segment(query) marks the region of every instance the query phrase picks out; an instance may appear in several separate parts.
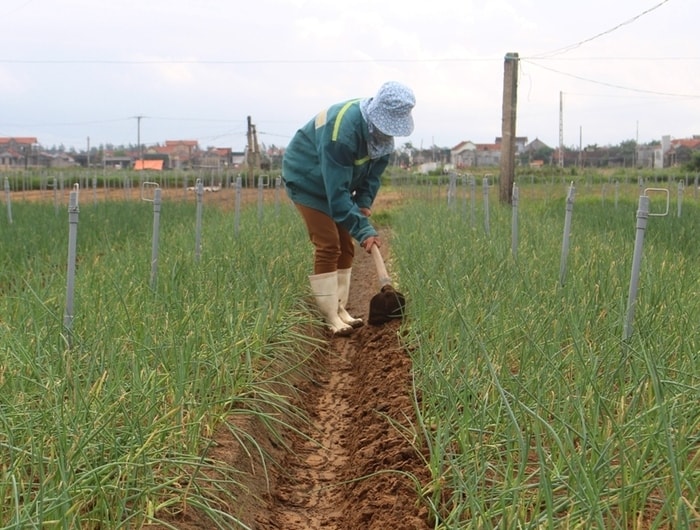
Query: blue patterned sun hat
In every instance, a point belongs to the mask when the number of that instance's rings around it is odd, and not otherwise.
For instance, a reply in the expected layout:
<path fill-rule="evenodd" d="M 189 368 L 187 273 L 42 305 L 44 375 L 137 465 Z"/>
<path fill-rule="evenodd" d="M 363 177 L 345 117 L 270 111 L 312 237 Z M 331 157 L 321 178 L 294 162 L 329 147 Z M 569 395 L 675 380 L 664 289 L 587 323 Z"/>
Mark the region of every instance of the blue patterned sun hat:
<path fill-rule="evenodd" d="M 415 97 L 411 89 L 400 83 L 391 81 L 386 83 L 381 86 L 376 96 L 369 101 L 366 110 L 368 120 L 381 132 L 390 136 L 409 136 L 415 127 L 411 112 L 415 104 Z"/>

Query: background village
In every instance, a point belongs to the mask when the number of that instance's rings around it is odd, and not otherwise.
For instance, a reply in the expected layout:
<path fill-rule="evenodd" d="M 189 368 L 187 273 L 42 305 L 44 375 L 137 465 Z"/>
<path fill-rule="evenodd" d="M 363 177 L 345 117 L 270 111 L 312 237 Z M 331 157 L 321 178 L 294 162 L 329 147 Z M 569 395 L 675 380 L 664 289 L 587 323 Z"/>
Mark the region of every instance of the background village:
<path fill-rule="evenodd" d="M 62 146 L 43 146 L 38 137 L 0 137 L 0 170 L 48 168 L 90 167 L 114 170 L 125 169 L 161 171 L 166 170 L 236 170 L 245 168 L 269 171 L 280 169 L 285 147 L 259 143 L 255 126 L 248 117 L 247 146 L 244 151 L 235 151 L 230 147 L 201 146 L 196 139 L 164 140 L 163 144 L 147 145 L 138 144 L 125 146 L 102 145 L 90 147 L 88 138 L 85 150 L 66 149 Z M 530 140 L 526 135 L 515 139 L 516 164 L 521 167 L 540 167 L 544 166 L 610 168 L 623 167 L 645 169 L 657 169 L 680 166 L 689 162 L 696 151 L 700 151 L 700 134 L 689 138 L 676 138 L 666 135 L 660 140 L 641 145 L 634 140 L 623 141 L 618 145 L 599 146 L 595 144 L 576 147 L 550 147 L 537 138 Z M 452 147 L 417 148 L 410 143 L 397 144 L 392 163 L 422 174 L 445 171 L 499 166 L 501 157 L 501 137 L 496 137 L 493 143 L 478 143 L 471 141 L 463 141 Z"/>

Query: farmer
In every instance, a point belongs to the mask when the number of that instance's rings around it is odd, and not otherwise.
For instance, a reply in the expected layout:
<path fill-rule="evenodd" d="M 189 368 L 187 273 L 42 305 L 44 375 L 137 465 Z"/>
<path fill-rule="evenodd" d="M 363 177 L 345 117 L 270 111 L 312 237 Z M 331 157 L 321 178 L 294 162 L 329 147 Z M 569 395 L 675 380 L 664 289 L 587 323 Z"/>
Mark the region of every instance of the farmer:
<path fill-rule="evenodd" d="M 345 309 L 348 300 L 355 239 L 369 254 L 373 245 L 382 246 L 377 232 L 369 221 L 372 206 L 380 185 L 380 179 L 394 150 L 394 136 L 410 136 L 414 126 L 411 112 L 415 104 L 415 98 L 411 89 L 397 82 L 387 82 L 381 86 L 376 96 L 337 103 L 322 111 L 296 132 L 285 152 L 283 162 L 283 178 L 287 192 L 305 222 L 314 250 L 314 274 L 309 276 L 312 291 L 319 309 L 331 331 L 336 335 L 349 335 L 355 327 L 363 326 L 362 320 L 351 316 Z"/>

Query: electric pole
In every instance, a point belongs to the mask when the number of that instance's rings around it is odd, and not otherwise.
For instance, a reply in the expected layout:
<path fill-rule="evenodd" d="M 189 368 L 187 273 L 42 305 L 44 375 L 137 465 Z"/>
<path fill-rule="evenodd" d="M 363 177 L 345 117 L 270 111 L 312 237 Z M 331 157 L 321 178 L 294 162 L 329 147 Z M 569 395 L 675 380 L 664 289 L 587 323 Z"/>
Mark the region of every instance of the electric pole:
<path fill-rule="evenodd" d="M 144 117 L 140 115 L 136 116 L 137 122 L 137 146 L 139 158 L 141 169 L 143 169 L 143 156 L 141 142 L 141 119 Z"/>
<path fill-rule="evenodd" d="M 558 163 L 559 167 L 564 168 L 564 148 L 563 125 L 563 92 L 560 91 L 559 106 L 559 144 Z"/>
<path fill-rule="evenodd" d="M 500 202 L 512 204 L 512 190 L 514 181 L 515 161 L 516 122 L 517 112 L 517 71 L 519 64 L 519 57 L 517 53 L 507 53 L 505 57 L 504 68 L 503 102 L 502 115 L 502 128 L 500 174 Z"/>
<path fill-rule="evenodd" d="M 579 137 L 579 167 L 583 168 L 583 158 L 582 137 L 582 126 L 580 126 Z"/>
<path fill-rule="evenodd" d="M 260 167 L 260 159 L 257 136 L 256 127 L 252 122 L 251 116 L 247 116 L 247 155 L 246 160 L 248 168 L 248 177 L 249 185 L 254 184 L 254 173 L 255 169 Z"/>

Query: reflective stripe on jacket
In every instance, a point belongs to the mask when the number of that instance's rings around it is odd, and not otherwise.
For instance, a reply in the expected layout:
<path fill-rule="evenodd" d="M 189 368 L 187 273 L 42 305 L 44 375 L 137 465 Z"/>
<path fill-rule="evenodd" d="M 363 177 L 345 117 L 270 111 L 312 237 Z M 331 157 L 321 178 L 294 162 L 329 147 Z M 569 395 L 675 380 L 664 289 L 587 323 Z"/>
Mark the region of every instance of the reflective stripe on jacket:
<path fill-rule="evenodd" d="M 334 105 L 323 111 L 297 131 L 285 151 L 283 162 L 283 176 L 288 194 L 293 201 L 324 212 L 348 230 L 357 241 L 362 242 L 368 237 L 378 234 L 367 218 L 360 212 L 360 208 L 369 208 L 373 203 L 380 185 L 380 178 L 388 164 L 389 155 L 373 160 L 368 155 L 368 129 L 359 107 L 360 100 L 356 99 Z"/>

